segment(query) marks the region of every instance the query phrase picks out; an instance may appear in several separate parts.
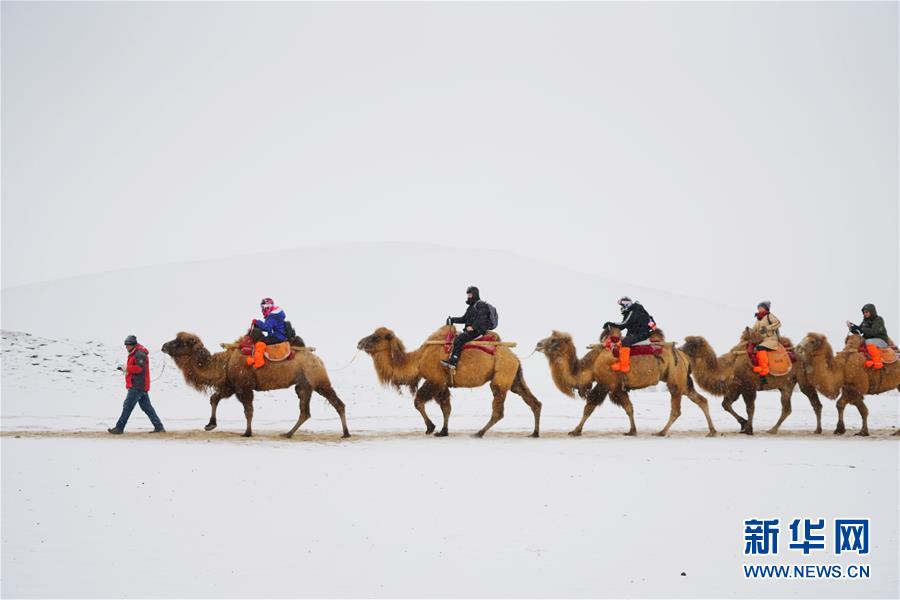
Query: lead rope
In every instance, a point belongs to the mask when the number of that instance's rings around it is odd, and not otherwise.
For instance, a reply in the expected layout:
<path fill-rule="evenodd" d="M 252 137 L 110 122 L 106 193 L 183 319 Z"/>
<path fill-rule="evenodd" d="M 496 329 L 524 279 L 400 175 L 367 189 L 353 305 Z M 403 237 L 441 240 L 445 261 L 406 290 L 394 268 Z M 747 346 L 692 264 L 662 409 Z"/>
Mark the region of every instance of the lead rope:
<path fill-rule="evenodd" d="M 153 378 L 151 378 L 151 383 L 155 382 L 162 378 L 163 374 L 164 374 L 167 363 L 166 356 L 167 355 L 163 354 L 163 365 L 157 377 Z"/>
<path fill-rule="evenodd" d="M 358 349 L 351 360 L 345 365 L 342 367 L 336 369 L 332 369 L 333 372 L 340 371 L 345 369 L 349 367 L 355 360 L 361 351 L 361 350 Z"/>

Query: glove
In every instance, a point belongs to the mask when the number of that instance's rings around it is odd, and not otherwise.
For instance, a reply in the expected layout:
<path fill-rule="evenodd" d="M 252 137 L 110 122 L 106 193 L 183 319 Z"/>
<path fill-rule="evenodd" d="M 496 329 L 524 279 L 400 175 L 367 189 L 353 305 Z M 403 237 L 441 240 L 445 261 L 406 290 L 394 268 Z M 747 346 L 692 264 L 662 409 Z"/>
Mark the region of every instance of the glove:
<path fill-rule="evenodd" d="M 603 329 L 608 329 L 614 324 L 611 322 L 605 322 L 603 325 Z"/>
<path fill-rule="evenodd" d="M 448 316 L 446 320 L 446 325 L 452 325 L 452 317 Z"/>
<path fill-rule="evenodd" d="M 852 325 L 850 328 L 850 331 L 855 334 L 860 334 L 862 333 L 860 327 L 856 325 Z"/>

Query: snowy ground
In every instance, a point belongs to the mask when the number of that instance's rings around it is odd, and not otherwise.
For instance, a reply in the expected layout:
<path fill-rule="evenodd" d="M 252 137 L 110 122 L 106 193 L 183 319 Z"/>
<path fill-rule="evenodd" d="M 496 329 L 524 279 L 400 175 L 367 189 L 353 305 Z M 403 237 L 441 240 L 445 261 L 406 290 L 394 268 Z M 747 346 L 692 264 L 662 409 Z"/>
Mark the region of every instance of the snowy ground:
<path fill-rule="evenodd" d="M 456 391 L 450 439 L 427 438 L 409 397 L 377 387 L 370 359 L 362 354 L 345 370 L 327 360 L 335 387 L 346 403 L 353 439 L 339 440 L 339 421 L 325 401 L 313 402 L 313 418 L 292 441 L 277 437 L 296 420 L 296 398 L 290 390 L 258 396 L 254 439 L 242 439 L 243 417 L 237 401 L 222 403 L 218 431 L 202 432 L 208 405 L 204 397 L 188 389 L 170 362 L 162 371 L 162 355 L 151 347 L 155 378 L 150 396 L 171 433 L 152 436 L 147 418 L 136 409 L 125 437 L 102 433 L 115 419 L 125 392 L 115 366 L 123 352 L 96 342 L 46 339 L 4 330 L 2 372 L 2 597 L 343 596 L 461 596 L 898 597 L 898 438 L 889 437 L 898 424 L 898 395 L 870 398 L 872 438 L 834 437 L 835 405 L 825 400 L 825 435 L 813 436 L 814 417 L 803 395 L 795 395 L 794 411 L 779 435 L 740 436 L 732 419 L 713 401 L 713 419 L 722 436 L 707 440 L 702 413 L 687 401 L 669 439 L 651 437 L 668 416 L 668 400 L 662 392 L 634 393 L 639 437 L 623 438 L 628 423 L 621 409 L 607 403 L 597 411 L 579 440 L 564 435 L 579 419 L 582 403 L 562 397 L 549 383 L 545 358 L 536 355 L 524 362 L 527 380 L 544 405 L 541 440 L 528 439 L 531 412 L 511 394 L 505 418 L 481 441 L 468 436 L 488 419 L 488 390 Z M 742 575 L 744 518 L 857 517 L 872 518 L 871 580 L 747 582 Z M 777 420 L 778 398 L 763 392 L 757 407 L 757 429 L 762 431 Z M 846 558 L 826 554 L 805 562 L 849 564 Z M 803 563 L 802 555 L 792 552 L 767 562 Z M 857 431 L 859 417 L 847 411 L 850 433 Z"/>

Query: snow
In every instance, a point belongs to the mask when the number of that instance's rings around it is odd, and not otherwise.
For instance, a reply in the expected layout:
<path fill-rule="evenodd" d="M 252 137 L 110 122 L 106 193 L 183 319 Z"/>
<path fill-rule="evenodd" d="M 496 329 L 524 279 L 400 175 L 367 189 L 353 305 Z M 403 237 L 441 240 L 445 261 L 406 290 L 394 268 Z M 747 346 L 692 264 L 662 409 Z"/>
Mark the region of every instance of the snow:
<path fill-rule="evenodd" d="M 835 403 L 823 398 L 823 436 L 814 435 L 815 418 L 804 395 L 795 391 L 792 413 L 777 436 L 763 434 L 779 417 L 778 395 L 762 391 L 757 402 L 755 437 L 743 436 L 716 399 L 707 395 L 719 437 L 707 439 L 704 415 L 687 399 L 668 439 L 652 437 L 668 417 L 668 395 L 658 390 L 632 392 L 639 437 L 623 438 L 628 422 L 623 410 L 607 402 L 596 411 L 579 439 L 565 435 L 581 418 L 582 402 L 564 397 L 553 387 L 545 357 L 530 354 L 535 342 L 554 328 L 573 332 L 579 348 L 593 341 L 622 288 L 645 301 L 672 340 L 701 332 L 720 351 L 736 339 L 747 311 L 609 281 L 498 253 L 490 254 L 489 269 L 469 254 L 435 247 L 380 244 L 326 248 L 126 271 L 3 290 L 2 416 L 2 597 L 212 597 L 461 596 L 898 597 L 898 509 L 898 393 L 869 397 L 871 438 L 834 437 Z M 480 283 L 488 300 L 498 306 L 504 338 L 518 342 L 526 381 L 543 404 L 542 439 L 529 439 L 531 413 L 519 397 L 509 394 L 505 417 L 482 440 L 469 437 L 490 417 L 490 390 L 454 390 L 449 439 L 428 437 L 409 397 L 378 386 L 369 356 L 354 356 L 356 342 L 379 325 L 392 326 L 411 349 L 440 324 L 446 313 L 462 313 L 462 289 Z M 297 398 L 291 390 L 257 394 L 253 439 L 243 439 L 243 411 L 233 398 L 220 404 L 218 430 L 205 433 L 209 402 L 186 385 L 158 348 L 181 328 L 201 334 L 208 348 L 237 336 L 264 294 L 273 296 L 324 361 L 346 409 L 352 438 L 341 441 L 338 416 L 324 400 L 313 401 L 313 416 L 291 441 L 278 437 L 297 420 Z M 744 518 L 865 517 L 872 519 L 871 580 L 749 581 L 742 576 Z M 155 436 L 146 417 L 136 408 L 124 436 L 108 436 L 126 393 L 117 365 L 126 359 L 120 340 L 132 332 L 151 350 L 153 377 L 150 397 L 170 433 Z M 851 406 L 845 414 L 850 435 L 859 429 L 859 416 Z M 818 563 L 854 562 L 831 554 L 810 559 Z M 799 339 L 804 328 L 788 320 L 789 335 Z M 780 562 L 803 561 L 782 553 Z"/>

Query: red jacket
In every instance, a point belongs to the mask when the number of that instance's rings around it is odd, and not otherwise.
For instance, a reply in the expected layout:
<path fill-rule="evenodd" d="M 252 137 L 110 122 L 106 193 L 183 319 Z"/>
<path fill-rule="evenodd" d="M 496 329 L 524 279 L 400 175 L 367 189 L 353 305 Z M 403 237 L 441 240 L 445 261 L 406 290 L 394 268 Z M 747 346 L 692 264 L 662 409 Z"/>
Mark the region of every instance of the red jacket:
<path fill-rule="evenodd" d="M 150 388 L 150 379 L 149 356 L 146 348 L 139 344 L 129 353 L 125 373 L 126 389 L 130 389 L 134 387 L 148 392 Z"/>

